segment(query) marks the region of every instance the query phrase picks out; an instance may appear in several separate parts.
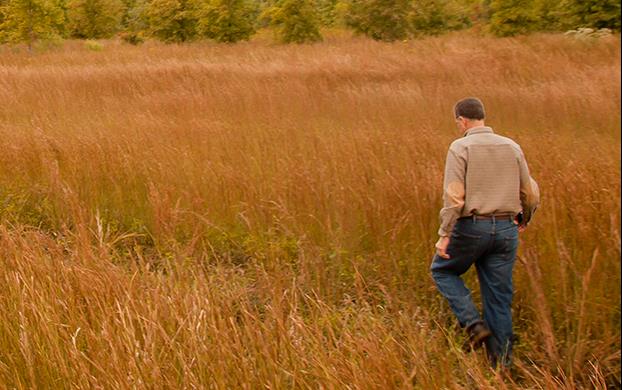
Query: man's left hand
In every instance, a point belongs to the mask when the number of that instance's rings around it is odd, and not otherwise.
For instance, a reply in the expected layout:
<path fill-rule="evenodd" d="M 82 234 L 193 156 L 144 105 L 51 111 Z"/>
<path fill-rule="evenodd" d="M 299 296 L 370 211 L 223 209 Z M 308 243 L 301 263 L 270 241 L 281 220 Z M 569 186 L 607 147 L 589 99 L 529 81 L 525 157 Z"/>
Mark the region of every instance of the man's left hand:
<path fill-rule="evenodd" d="M 451 257 L 447 253 L 446 251 L 449 244 L 450 239 L 448 236 L 444 236 L 439 238 L 439 239 L 435 245 L 436 249 L 436 252 L 438 256 L 445 259 L 449 259 Z"/>
<path fill-rule="evenodd" d="M 515 218 L 513 222 L 514 222 L 514 224 L 518 225 L 518 231 L 521 233 L 525 231 L 527 227 L 527 225 L 526 223 L 522 223 L 520 219 L 519 218 Z"/>

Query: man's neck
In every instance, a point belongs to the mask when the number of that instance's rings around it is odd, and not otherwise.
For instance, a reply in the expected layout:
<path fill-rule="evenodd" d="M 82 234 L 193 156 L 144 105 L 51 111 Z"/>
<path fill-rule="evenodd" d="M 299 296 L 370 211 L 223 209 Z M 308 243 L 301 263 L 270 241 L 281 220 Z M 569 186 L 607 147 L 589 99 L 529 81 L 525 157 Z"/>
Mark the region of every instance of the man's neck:
<path fill-rule="evenodd" d="M 470 121 L 469 123 L 463 132 L 463 136 L 464 135 L 470 130 L 474 128 L 486 126 L 483 120 L 477 120 L 475 121 Z"/>

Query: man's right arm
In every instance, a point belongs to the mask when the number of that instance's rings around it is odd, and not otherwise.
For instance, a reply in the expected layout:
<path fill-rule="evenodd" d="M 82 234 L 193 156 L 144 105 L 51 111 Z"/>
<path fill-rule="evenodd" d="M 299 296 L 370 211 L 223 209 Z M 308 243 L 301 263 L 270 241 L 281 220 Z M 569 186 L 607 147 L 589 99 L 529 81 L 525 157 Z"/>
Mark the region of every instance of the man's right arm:
<path fill-rule="evenodd" d="M 540 194 L 538 184 L 530 175 L 526 160 L 521 149 L 519 159 L 520 183 L 520 199 L 523 212 L 523 223 L 524 227 L 528 224 L 540 203 Z"/>
<path fill-rule="evenodd" d="M 440 227 L 438 231 L 439 236 L 444 237 L 449 236 L 457 220 L 460 216 L 465 203 L 465 190 L 466 160 L 464 154 L 450 148 L 448 151 L 445 166 L 443 189 L 443 207 L 440 212 Z"/>

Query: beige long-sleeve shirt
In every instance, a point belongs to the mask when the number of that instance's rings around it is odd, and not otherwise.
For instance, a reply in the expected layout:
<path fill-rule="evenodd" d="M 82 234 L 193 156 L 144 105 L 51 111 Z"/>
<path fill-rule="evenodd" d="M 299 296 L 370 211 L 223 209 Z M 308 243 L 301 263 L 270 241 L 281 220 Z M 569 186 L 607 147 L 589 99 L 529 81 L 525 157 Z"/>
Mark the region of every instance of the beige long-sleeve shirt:
<path fill-rule="evenodd" d="M 439 236 L 449 236 L 458 218 L 473 215 L 507 214 L 523 212 L 525 223 L 529 221 L 539 204 L 540 198 L 538 184 L 531 178 L 524 154 L 519 145 L 511 139 L 495 134 L 490 127 L 482 126 L 469 129 L 462 138 L 458 139 L 451 144 L 447 155 L 444 178 L 443 207 L 440 212 L 440 227 L 438 232 Z"/>

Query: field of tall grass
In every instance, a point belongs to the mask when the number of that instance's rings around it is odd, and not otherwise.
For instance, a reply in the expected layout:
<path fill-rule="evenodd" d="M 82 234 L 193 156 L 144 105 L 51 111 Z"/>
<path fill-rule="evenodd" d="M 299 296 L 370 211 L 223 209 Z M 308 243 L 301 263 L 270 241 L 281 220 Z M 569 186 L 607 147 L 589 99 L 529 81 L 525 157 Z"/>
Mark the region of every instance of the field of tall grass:
<path fill-rule="evenodd" d="M 0 389 L 134 388 L 138 389 L 257 388 L 570 389 L 620 387 L 620 37 L 614 36 L 588 41 L 554 34 L 503 39 L 463 33 L 392 44 L 339 36 L 314 45 L 278 46 L 260 40 L 234 45 L 199 43 L 180 46 L 148 43 L 138 48 L 109 40 L 96 52 L 77 41 L 34 54 L 0 46 Z M 514 274 L 515 372 L 511 380 L 489 369 L 482 352 L 461 352 L 462 333 L 428 273 L 438 226 L 443 166 L 448 145 L 458 136 L 451 112 L 455 100 L 468 96 L 480 96 L 488 111 L 487 125 L 521 143 L 543 200 L 531 226 L 523 233 Z M 475 272 L 466 275 L 478 298 Z"/>

